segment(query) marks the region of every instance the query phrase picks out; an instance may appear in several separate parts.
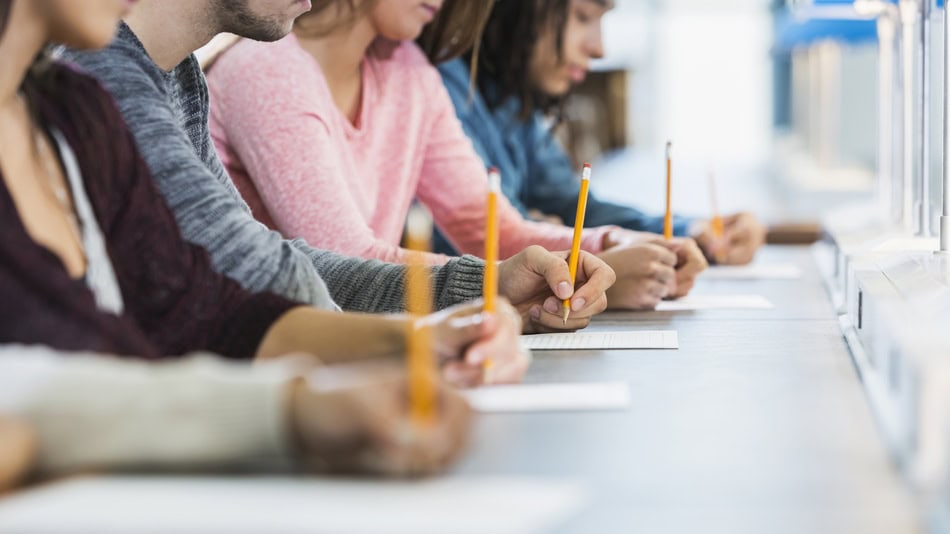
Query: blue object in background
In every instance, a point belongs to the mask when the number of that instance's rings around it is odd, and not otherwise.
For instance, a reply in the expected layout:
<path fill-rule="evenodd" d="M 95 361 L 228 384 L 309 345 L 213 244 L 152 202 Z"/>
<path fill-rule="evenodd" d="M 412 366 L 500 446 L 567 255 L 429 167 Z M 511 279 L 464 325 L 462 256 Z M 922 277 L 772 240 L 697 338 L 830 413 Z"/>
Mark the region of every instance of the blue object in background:
<path fill-rule="evenodd" d="M 802 20 L 786 13 L 780 16 L 777 28 L 775 44 L 776 51 L 789 51 L 796 48 L 805 47 L 822 40 L 832 40 L 840 43 L 851 44 L 861 44 L 877 41 L 877 33 L 876 20 L 840 20 L 822 19 Z"/>

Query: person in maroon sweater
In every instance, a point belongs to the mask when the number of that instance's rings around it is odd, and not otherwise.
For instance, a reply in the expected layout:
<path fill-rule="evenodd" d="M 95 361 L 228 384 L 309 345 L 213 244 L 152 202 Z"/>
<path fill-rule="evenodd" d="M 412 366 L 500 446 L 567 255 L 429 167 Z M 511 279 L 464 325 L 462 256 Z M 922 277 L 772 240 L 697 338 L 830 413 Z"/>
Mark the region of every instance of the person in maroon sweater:
<path fill-rule="evenodd" d="M 210 352 L 234 359 L 271 358 L 293 353 L 315 355 L 323 364 L 401 355 L 410 323 L 403 317 L 361 316 L 319 311 L 265 292 L 253 294 L 212 270 L 206 251 L 185 243 L 112 99 L 92 78 L 43 58 L 43 51 L 50 42 L 83 49 L 106 46 L 133 0 L 0 0 L 0 343 L 41 344 L 63 351 L 88 351 L 160 360 L 193 352 Z M 477 382 L 482 374 L 480 362 L 464 359 L 467 353 L 493 354 L 496 364 L 495 379 L 518 380 L 528 364 L 516 341 L 520 326 L 515 311 L 505 308 L 514 319 L 508 322 L 483 317 L 477 303 L 423 319 L 435 332 L 436 346 L 446 376 L 461 384 Z M 336 402 L 341 411 L 336 414 L 332 405 L 312 406 L 312 402 L 293 402 L 306 410 L 294 420 L 312 415 L 340 437 L 353 435 L 353 452 L 369 446 L 358 425 L 378 425 L 371 415 L 374 401 L 388 405 L 376 414 L 390 413 L 402 381 L 379 380 L 381 391 L 354 386 Z M 422 470 L 447 463 L 459 454 L 469 419 L 465 401 L 441 384 L 437 392 L 444 415 L 422 444 L 413 469 Z M 308 396 L 309 386 L 304 382 L 293 389 L 292 397 Z M 367 416 L 338 421 L 356 407 Z M 298 434 L 299 445 L 306 449 L 310 432 Z M 403 443 L 375 443 L 376 448 L 401 448 Z"/>
<path fill-rule="evenodd" d="M 192 351 L 206 351 L 237 359 L 266 358 L 296 352 L 312 353 L 327 362 L 397 355 L 405 345 L 407 318 L 333 313 L 309 308 L 268 293 L 253 294 L 212 270 L 207 252 L 184 241 L 171 212 L 164 203 L 113 101 L 96 81 L 64 65 L 49 62 L 35 67 L 22 84 L 5 68 L 0 97 L 4 99 L 0 148 L 0 280 L 0 342 L 40 343 L 64 350 L 89 350 L 154 358 L 176 356 Z M 479 363 L 458 358 L 466 354 L 491 354 L 499 365 L 493 376 L 498 381 L 519 381 L 528 364 L 517 343 L 520 321 L 510 306 L 501 320 L 481 316 L 478 302 L 429 317 L 448 376 L 467 384 L 481 376 Z M 105 244 L 124 307 L 119 314 L 97 308 L 96 296 L 83 278 L 96 250 L 84 250 L 90 229 L 77 211 L 58 141 L 65 143 L 74 154 L 81 180 Z M 72 3 L 63 2 L 62 12 L 76 9 Z M 2 58 L 5 66 L 15 65 L 16 58 Z M 3 1 L 16 10 L 22 2 Z M 18 65 L 25 73 L 30 63 Z"/>

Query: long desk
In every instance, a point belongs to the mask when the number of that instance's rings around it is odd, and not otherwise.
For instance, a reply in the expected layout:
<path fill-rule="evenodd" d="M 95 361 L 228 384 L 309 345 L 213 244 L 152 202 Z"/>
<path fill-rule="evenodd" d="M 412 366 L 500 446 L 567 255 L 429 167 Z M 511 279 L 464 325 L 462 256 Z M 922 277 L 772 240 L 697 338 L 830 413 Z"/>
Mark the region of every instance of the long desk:
<path fill-rule="evenodd" d="M 593 496 L 587 509 L 563 527 L 559 532 L 740 533 L 913 533 L 923 529 L 916 503 L 886 453 L 828 299 L 807 247 L 765 249 L 762 261 L 798 262 L 805 274 L 801 280 L 747 281 L 701 281 L 695 293 L 760 293 L 777 305 L 774 310 L 722 310 L 697 312 L 607 313 L 590 328 L 605 329 L 635 326 L 678 329 L 680 338 L 679 351 L 602 351 L 537 353 L 528 382 L 623 380 L 630 383 L 633 405 L 627 412 L 535 415 L 494 415 L 480 418 L 471 455 L 453 472 L 460 474 L 513 474 L 577 479 L 585 483 Z"/>
<path fill-rule="evenodd" d="M 764 262 L 796 262 L 804 272 L 802 280 L 748 281 L 700 281 L 695 293 L 760 293 L 775 303 L 776 309 L 663 313 L 607 313 L 596 320 L 591 329 L 672 328 L 679 331 L 680 350 L 537 352 L 527 382 L 625 381 L 631 386 L 632 406 L 628 411 L 611 412 L 485 415 L 478 418 L 468 456 L 448 474 L 445 483 L 472 477 L 531 477 L 546 483 L 578 482 L 588 496 L 583 509 L 553 531 L 566 533 L 843 534 L 904 534 L 923 531 L 919 507 L 886 452 L 808 248 L 767 248 L 760 257 Z M 322 525 L 319 506 L 333 506 L 333 497 L 371 517 L 394 496 L 353 503 L 308 484 L 307 478 L 235 478 L 204 483 L 200 501 L 189 509 L 217 532 L 313 532 L 308 524 Z M 193 498 L 178 479 L 169 479 L 150 489 L 183 509 Z M 460 517 L 456 528 L 434 532 L 502 532 L 506 529 L 482 529 Z M 124 506 L 148 496 L 134 490 L 125 493 Z M 99 505 L 85 506 L 82 497 L 71 505 L 92 514 Z M 39 513 L 62 519 L 63 510 L 40 508 Z M 247 510 L 244 521 L 232 518 L 235 508 Z M 161 509 L 156 513 L 174 518 L 181 510 Z M 159 530 L 153 522 L 127 531 Z M 225 492 L 220 498 L 208 497 L 209 486 Z M 374 528 L 348 531 L 387 532 L 385 524 Z M 473 511 L 479 514 L 504 514 L 496 508 Z M 132 525 L 148 521 L 132 513 Z"/>

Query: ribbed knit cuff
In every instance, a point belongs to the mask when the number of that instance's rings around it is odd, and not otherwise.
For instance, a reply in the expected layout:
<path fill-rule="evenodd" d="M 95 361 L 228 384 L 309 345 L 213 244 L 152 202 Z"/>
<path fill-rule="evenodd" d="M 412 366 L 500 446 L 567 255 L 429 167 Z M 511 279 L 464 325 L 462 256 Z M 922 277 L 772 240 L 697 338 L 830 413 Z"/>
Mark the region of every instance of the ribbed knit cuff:
<path fill-rule="evenodd" d="M 484 260 L 470 255 L 451 259 L 436 275 L 437 305 L 438 309 L 443 309 L 461 303 L 473 300 L 482 296 L 482 292 L 485 264 Z"/>

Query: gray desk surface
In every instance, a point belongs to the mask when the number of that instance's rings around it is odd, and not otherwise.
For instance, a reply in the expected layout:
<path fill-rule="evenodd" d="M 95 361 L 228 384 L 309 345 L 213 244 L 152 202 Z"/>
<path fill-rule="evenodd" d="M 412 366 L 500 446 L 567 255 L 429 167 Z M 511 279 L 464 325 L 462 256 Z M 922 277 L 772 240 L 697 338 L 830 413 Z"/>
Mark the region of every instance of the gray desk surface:
<path fill-rule="evenodd" d="M 834 316 L 807 248 L 766 249 L 764 261 L 795 261 L 804 268 L 805 278 L 795 281 L 708 281 L 699 283 L 695 292 L 760 293 L 773 300 L 776 310 L 679 313 L 612 314 L 598 320 L 591 329 L 643 327 L 678 329 L 680 350 L 538 352 L 527 382 L 557 382 L 623 380 L 631 386 L 632 406 L 628 411 L 612 412 L 488 415 L 478 418 L 469 455 L 446 476 L 487 475 L 517 475 L 578 481 L 589 489 L 591 499 L 585 509 L 556 531 L 566 533 L 624 533 L 785 534 L 902 534 L 922 531 L 917 506 L 885 451 Z"/>
<path fill-rule="evenodd" d="M 678 329 L 681 348 L 677 351 L 605 351 L 537 353 L 528 382 L 622 380 L 631 384 L 632 408 L 627 412 L 568 414 L 494 415 L 481 417 L 468 459 L 455 469 L 456 474 L 517 474 L 582 480 L 593 493 L 588 509 L 563 527 L 563 532 L 847 533 L 905 533 L 921 531 L 917 507 L 885 451 L 845 345 L 807 248 L 767 249 L 762 259 L 797 262 L 806 268 L 803 280 L 750 282 L 714 281 L 699 283 L 695 292 L 762 293 L 778 306 L 772 311 L 710 311 L 694 313 L 612 314 L 590 328 L 615 329 L 632 325 Z"/>

